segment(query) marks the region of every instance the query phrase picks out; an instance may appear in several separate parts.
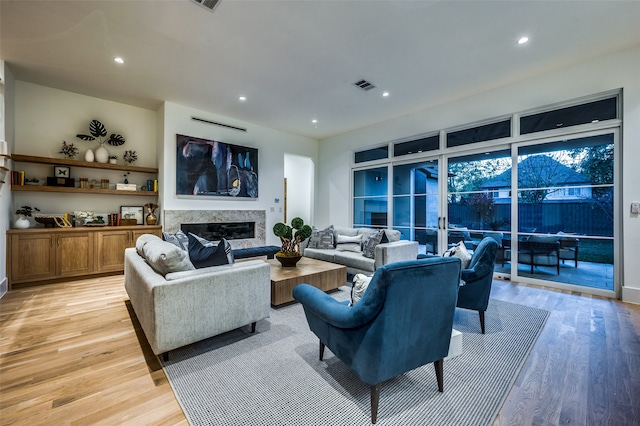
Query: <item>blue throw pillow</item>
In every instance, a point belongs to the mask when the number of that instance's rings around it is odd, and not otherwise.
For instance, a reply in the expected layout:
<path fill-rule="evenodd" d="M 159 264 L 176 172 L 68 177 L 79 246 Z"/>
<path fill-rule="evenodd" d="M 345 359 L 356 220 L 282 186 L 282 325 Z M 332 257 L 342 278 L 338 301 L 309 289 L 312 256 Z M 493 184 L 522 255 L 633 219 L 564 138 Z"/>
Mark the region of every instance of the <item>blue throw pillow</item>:
<path fill-rule="evenodd" d="M 197 269 L 233 263 L 233 258 L 231 252 L 231 248 L 228 242 L 223 238 L 217 246 L 205 246 L 196 238 L 190 234 L 188 235 L 189 243 L 189 257 L 192 263 Z M 231 255 L 231 258 L 228 257 L 227 249 Z"/>

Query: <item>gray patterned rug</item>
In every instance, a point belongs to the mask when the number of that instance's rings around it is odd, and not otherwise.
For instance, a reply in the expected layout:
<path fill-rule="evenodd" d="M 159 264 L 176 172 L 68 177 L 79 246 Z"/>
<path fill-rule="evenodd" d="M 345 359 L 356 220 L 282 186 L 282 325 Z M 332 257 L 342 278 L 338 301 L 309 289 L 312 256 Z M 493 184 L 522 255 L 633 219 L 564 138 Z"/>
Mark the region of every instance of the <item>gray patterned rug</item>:
<path fill-rule="evenodd" d="M 258 322 L 256 334 L 251 334 L 249 326 L 170 352 L 163 368 L 189 422 L 193 425 L 255 426 L 260 425 L 370 425 L 370 387 L 363 383 L 327 349 L 323 361 L 318 361 L 318 340 L 309 329 L 301 306 L 296 304 L 271 310 L 271 318 Z M 463 333 L 463 354 L 444 363 L 444 393 L 438 393 L 434 369 L 430 364 L 382 383 L 377 425 L 491 425 L 545 323 L 549 313 L 543 310 L 491 299 L 486 315 L 486 335 L 480 334 L 478 313 L 457 308 L 453 327 Z M 348 297 L 348 288 L 343 286 L 340 291 L 331 294 L 342 301 Z"/>

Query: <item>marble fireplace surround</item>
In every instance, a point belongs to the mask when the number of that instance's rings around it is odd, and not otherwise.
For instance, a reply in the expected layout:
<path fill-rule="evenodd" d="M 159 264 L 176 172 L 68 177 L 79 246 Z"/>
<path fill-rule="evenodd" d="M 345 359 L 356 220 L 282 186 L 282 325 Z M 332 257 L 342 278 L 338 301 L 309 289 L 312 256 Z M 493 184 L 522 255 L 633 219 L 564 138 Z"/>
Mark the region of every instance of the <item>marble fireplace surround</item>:
<path fill-rule="evenodd" d="M 265 233 L 266 221 L 266 210 L 165 210 L 163 213 L 163 227 L 165 232 L 175 233 L 180 230 L 180 225 L 184 223 L 217 223 L 240 222 L 255 222 L 255 238 L 228 240 L 233 248 L 245 248 L 263 246 L 266 244 L 266 237 Z"/>

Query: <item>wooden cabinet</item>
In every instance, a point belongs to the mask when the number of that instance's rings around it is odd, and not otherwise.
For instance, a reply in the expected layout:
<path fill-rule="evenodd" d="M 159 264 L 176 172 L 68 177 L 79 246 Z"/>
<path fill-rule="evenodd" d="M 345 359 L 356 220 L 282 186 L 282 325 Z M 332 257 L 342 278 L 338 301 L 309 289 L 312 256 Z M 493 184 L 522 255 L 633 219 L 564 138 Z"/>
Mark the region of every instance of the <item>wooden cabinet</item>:
<path fill-rule="evenodd" d="M 119 229 L 111 228 L 111 230 L 97 232 L 97 271 L 104 272 L 112 271 L 117 272 L 123 271 L 124 265 L 124 249 L 130 247 L 134 247 L 137 239 L 140 235 L 149 234 L 153 234 L 161 237 L 161 227 L 128 227 L 131 229 Z"/>
<path fill-rule="evenodd" d="M 45 228 L 13 229 L 7 231 L 7 262 L 10 288 L 21 285 L 31 285 L 76 277 L 81 278 L 97 274 L 122 273 L 124 266 L 124 248 L 133 247 L 138 236 L 148 233 L 161 236 L 161 226 L 128 226 L 126 227 L 76 228 Z"/>

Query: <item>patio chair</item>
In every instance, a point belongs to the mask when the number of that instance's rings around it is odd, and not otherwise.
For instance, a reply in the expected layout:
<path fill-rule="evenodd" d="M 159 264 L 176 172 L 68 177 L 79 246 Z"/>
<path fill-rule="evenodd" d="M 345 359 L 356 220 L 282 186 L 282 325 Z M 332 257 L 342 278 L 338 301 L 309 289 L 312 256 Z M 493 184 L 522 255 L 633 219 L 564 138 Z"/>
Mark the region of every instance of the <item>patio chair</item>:
<path fill-rule="evenodd" d="M 573 260 L 576 269 L 578 265 L 578 248 L 579 239 L 575 238 L 570 238 L 564 237 L 559 240 L 560 245 L 559 250 L 559 257 L 564 265 L 565 260 Z"/>

